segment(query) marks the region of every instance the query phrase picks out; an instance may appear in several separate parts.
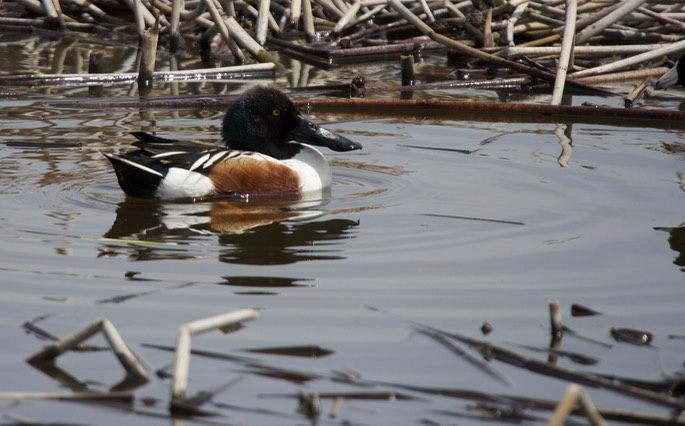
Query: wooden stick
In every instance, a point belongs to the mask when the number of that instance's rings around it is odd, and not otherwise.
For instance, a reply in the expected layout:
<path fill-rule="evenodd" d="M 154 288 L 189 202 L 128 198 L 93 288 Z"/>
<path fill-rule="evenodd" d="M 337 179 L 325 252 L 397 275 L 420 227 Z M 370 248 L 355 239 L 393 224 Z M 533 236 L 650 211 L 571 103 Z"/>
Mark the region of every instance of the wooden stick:
<path fill-rule="evenodd" d="M 402 86 L 412 86 L 415 82 L 414 59 L 414 55 L 402 55 L 400 60 L 401 66 L 401 82 Z"/>
<path fill-rule="evenodd" d="M 647 52 L 608 64 L 576 72 L 569 75 L 569 78 L 573 79 L 616 71 L 621 69 L 640 64 L 644 62 L 658 58 L 662 56 L 681 51 L 685 49 L 685 40 L 681 40 L 681 41 Z"/>
<path fill-rule="evenodd" d="M 632 91 L 624 98 L 624 107 L 628 108 L 632 107 L 635 102 L 640 98 L 648 86 L 651 82 L 651 78 L 646 78 Z"/>
<path fill-rule="evenodd" d="M 144 368 L 125 343 L 116 329 L 109 320 L 104 318 L 95 321 L 78 331 L 60 339 L 27 359 L 28 363 L 33 365 L 50 361 L 88 339 L 96 333 L 100 331 L 102 332 L 124 368 L 128 372 L 129 378 L 138 382 L 145 383 L 148 379 Z"/>
<path fill-rule="evenodd" d="M 231 37 L 225 22 L 216 7 L 213 0 L 203 0 L 205 6 L 208 10 L 217 29 L 234 56 L 237 63 L 241 64 L 245 62 L 245 56 L 235 42 Z"/>
<path fill-rule="evenodd" d="M 576 36 L 576 42 L 579 44 L 583 44 L 592 37 L 598 34 L 611 25 L 646 2 L 648 0 L 626 0 L 621 2 L 620 7 L 618 7 L 610 13 L 581 31 Z"/>
<path fill-rule="evenodd" d="M 582 56 L 585 57 L 598 57 L 616 55 L 637 54 L 651 51 L 666 46 L 663 44 L 637 44 L 639 45 L 584 46 L 574 45 L 573 52 L 576 57 Z M 522 47 L 522 44 L 514 47 L 507 47 L 500 51 L 499 55 L 509 58 L 515 58 L 521 56 L 535 56 L 560 55 L 561 50 L 561 46 Z"/>
<path fill-rule="evenodd" d="M 671 18 L 664 14 L 656 13 L 644 7 L 638 7 L 637 11 L 662 23 L 678 27 L 681 31 L 685 31 L 685 23 L 679 20 Z"/>
<path fill-rule="evenodd" d="M 445 336 L 470 345 L 479 350 L 485 350 L 494 359 L 532 371 L 561 379 L 611 390 L 629 396 L 665 406 L 682 410 L 685 409 L 685 402 L 679 398 L 663 394 L 631 385 L 624 384 L 595 374 L 583 372 L 555 365 L 528 357 L 492 343 L 472 338 L 456 333 L 443 331 L 426 325 L 416 324 L 419 329 L 427 329 L 444 334 Z"/>
<path fill-rule="evenodd" d="M 515 46 L 513 39 L 514 37 L 514 27 L 516 23 L 522 16 L 530 3 L 523 3 L 516 7 L 510 18 L 507 21 L 505 35 L 505 40 L 508 46 Z"/>
<path fill-rule="evenodd" d="M 172 6 L 170 26 L 169 33 L 170 31 L 170 51 L 173 53 L 177 52 L 180 49 L 182 37 L 180 31 L 180 18 L 182 9 L 184 9 L 185 0 L 172 0 Z"/>
<path fill-rule="evenodd" d="M 296 27 L 299 21 L 302 14 L 302 0 L 292 0 L 290 7 L 290 14 L 289 16 L 290 20 L 290 24 L 294 27 Z"/>
<path fill-rule="evenodd" d="M 550 314 L 550 319 L 551 333 L 553 336 L 560 337 L 563 335 L 564 328 L 563 326 L 559 304 L 558 300 L 550 300 L 548 303 Z"/>
<path fill-rule="evenodd" d="M 424 14 L 426 15 L 426 21 L 429 23 L 433 23 L 436 21 L 434 16 L 427 3 L 426 0 L 419 0 L 419 4 L 420 4 Z"/>
<path fill-rule="evenodd" d="M 656 68 L 652 68 L 608 74 L 598 76 L 584 77 L 577 79 L 578 82 L 590 85 L 595 85 L 629 81 L 639 79 L 643 79 L 647 77 L 658 77 L 669 71 L 669 68 L 665 67 L 658 67 Z"/>
<path fill-rule="evenodd" d="M 85 13 L 87 13 L 97 20 L 107 22 L 120 24 L 125 22 L 124 20 L 114 17 L 106 13 L 101 9 L 93 4 L 88 0 L 62 0 L 82 8 Z"/>
<path fill-rule="evenodd" d="M 133 11 L 136 30 L 138 35 L 139 43 L 142 45 L 145 35 L 146 25 L 142 9 L 143 9 L 141 0 L 125 0 L 129 5 L 130 9 Z"/>
<path fill-rule="evenodd" d="M 42 0 L 42 4 L 46 14 L 49 22 L 56 26 L 61 30 L 65 30 L 65 25 L 61 11 L 59 3 L 53 0 Z"/>
<path fill-rule="evenodd" d="M 313 14 L 312 15 L 311 0 L 302 0 L 302 10 L 303 28 L 305 35 L 305 37 L 308 42 L 312 42 L 316 37 Z"/>
<path fill-rule="evenodd" d="M 562 98 L 568 69 L 573 67 L 572 60 L 572 53 L 575 42 L 575 28 L 577 5 L 577 0 L 566 0 L 566 16 L 560 56 L 557 66 L 557 72 L 552 94 L 551 105 L 559 105 Z"/>
<path fill-rule="evenodd" d="M 159 27 L 159 19 L 157 19 L 152 27 L 145 31 L 141 51 L 141 58 L 138 79 L 138 85 L 140 96 L 146 96 L 152 91 L 152 83 L 156 60 L 156 54 L 158 41 Z"/>
<path fill-rule="evenodd" d="M 581 410 L 593 426 L 605 426 L 606 422 L 599 411 L 595 406 L 586 391 L 584 391 L 579 395 L 578 402 Z"/>
<path fill-rule="evenodd" d="M 561 399 L 558 403 L 552 415 L 547 424 L 549 426 L 563 426 L 568 416 L 574 408 L 579 397 L 583 390 L 582 386 L 575 384 L 570 384 Z"/>
<path fill-rule="evenodd" d="M 174 371 L 171 388 L 171 409 L 176 404 L 180 404 L 184 403 L 187 388 L 191 343 L 191 336 L 203 333 L 238 323 L 259 318 L 259 313 L 253 309 L 244 309 L 199 320 L 188 323 L 180 327 L 178 332 L 174 362 Z"/>
<path fill-rule="evenodd" d="M 333 34 L 339 34 L 343 29 L 347 27 L 348 23 L 350 23 L 353 17 L 357 14 L 359 10 L 361 5 L 359 1 L 355 1 L 343 15 L 340 19 L 335 26 L 332 31 Z"/>
<path fill-rule="evenodd" d="M 35 0 L 18 0 L 16 1 L 31 12 L 40 15 L 42 15 L 46 13 L 44 8 L 39 1 Z"/>
<path fill-rule="evenodd" d="M 224 20 L 229 31 L 239 44 L 243 46 L 257 61 L 264 63 L 270 62 L 274 64 L 277 71 L 281 72 L 284 71 L 284 67 L 273 58 L 270 53 L 269 53 L 244 30 L 233 17 L 229 17 Z"/>
<path fill-rule="evenodd" d="M 133 400 L 133 393 L 129 391 L 115 391 L 106 393 L 94 392 L 84 392 L 62 393 L 34 392 L 0 392 L 0 399 L 27 399 L 50 400 L 78 401 L 105 400 L 112 400 L 129 401 Z"/>
<path fill-rule="evenodd" d="M 572 413 L 577 405 L 593 426 L 605 426 L 606 422 L 596 408 L 582 386 L 577 384 L 570 384 L 555 409 L 552 416 L 547 424 L 549 426 L 563 426 L 567 417 Z"/>
<path fill-rule="evenodd" d="M 257 43 L 261 46 L 263 46 L 266 40 L 268 29 L 268 24 L 270 12 L 269 7 L 271 3 L 271 0 L 259 0 L 259 6 L 255 32 L 256 33 L 255 38 Z"/>
<path fill-rule="evenodd" d="M 521 64 L 483 52 L 456 41 L 437 33 L 433 30 L 402 4 L 400 0 L 389 0 L 390 5 L 421 32 L 438 42 L 463 54 L 481 59 L 493 64 L 516 70 L 547 81 L 553 81 L 557 78 L 554 74 Z M 575 82 L 567 81 L 567 84 L 579 87 Z M 589 89 L 583 86 L 584 89 Z"/>
<path fill-rule="evenodd" d="M 483 32 L 483 47 L 489 48 L 495 45 L 494 39 L 494 35 L 492 32 L 492 9 L 489 9 L 486 15 L 485 20 Z"/>

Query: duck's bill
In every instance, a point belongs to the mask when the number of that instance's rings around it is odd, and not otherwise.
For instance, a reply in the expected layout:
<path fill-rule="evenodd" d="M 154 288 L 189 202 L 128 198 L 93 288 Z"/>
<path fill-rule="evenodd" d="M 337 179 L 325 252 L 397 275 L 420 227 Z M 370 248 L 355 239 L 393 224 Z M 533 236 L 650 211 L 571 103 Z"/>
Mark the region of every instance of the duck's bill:
<path fill-rule="evenodd" d="M 348 151 L 362 149 L 362 145 L 337 134 L 327 130 L 320 126 L 306 119 L 302 118 L 299 125 L 289 135 L 291 139 L 300 142 L 306 143 L 311 145 L 327 147 L 334 151 Z"/>
<path fill-rule="evenodd" d="M 668 88 L 677 84 L 678 78 L 678 68 L 677 64 L 672 68 L 668 72 L 658 79 L 655 85 L 655 89 L 659 90 Z"/>

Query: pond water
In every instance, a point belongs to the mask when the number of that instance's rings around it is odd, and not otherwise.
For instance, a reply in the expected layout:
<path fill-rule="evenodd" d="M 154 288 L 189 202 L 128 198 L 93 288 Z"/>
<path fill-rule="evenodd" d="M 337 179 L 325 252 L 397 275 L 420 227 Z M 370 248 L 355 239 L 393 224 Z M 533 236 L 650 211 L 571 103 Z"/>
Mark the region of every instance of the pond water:
<path fill-rule="evenodd" d="M 308 418 L 298 410 L 298 392 L 321 396 L 321 424 L 479 424 L 495 415 L 487 408 L 511 406 L 448 395 L 445 388 L 558 402 L 569 383 L 495 361 L 490 363 L 506 380 L 487 374 L 412 327 L 413 321 L 491 342 L 545 362 L 549 356 L 520 345 L 546 348 L 550 339 L 548 300 L 559 300 L 565 325 L 600 344 L 567 336 L 560 348 L 597 358 L 596 365 L 581 365 L 560 357 L 557 364 L 580 371 L 657 382 L 683 373 L 685 307 L 685 168 L 681 130 L 578 123 L 512 123 L 382 114 L 371 117 L 311 112 L 308 117 L 364 145 L 362 152 L 325 153 L 333 166 L 334 183 L 330 197 L 315 205 L 291 206 L 157 203 L 125 199 L 102 151 L 124 151 L 131 143 L 129 132 L 142 130 L 205 142 L 217 141 L 222 111 L 203 109 L 88 107 L 89 88 L 49 86 L 0 88 L 0 233 L 1 313 L 0 392 L 69 393 L 67 386 L 103 392 L 121 380 L 123 371 L 110 352 L 70 352 L 57 359 L 58 379 L 32 367 L 24 361 L 50 342 L 22 327 L 27 321 L 60 338 L 99 318 L 107 318 L 152 371 L 170 371 L 173 353 L 159 348 L 173 346 L 181 324 L 242 308 L 257 308 L 262 316 L 235 333 L 214 332 L 193 338 L 193 349 L 236 357 L 191 356 L 189 394 L 230 384 L 202 408 L 217 414 L 212 417 L 171 418 L 168 413 L 169 378 L 154 378 L 135 390 L 132 404 L 84 403 L 5 397 L 0 406 L 6 422 L 28 421 L 91 424 L 308 424 Z M 4 74 L 50 72 L 61 43 L 31 37 L 0 42 Z M 346 83 L 359 72 L 373 77 L 373 85 L 398 84 L 398 71 L 391 62 L 323 71 L 309 69 L 309 85 Z M 286 75 L 272 80 L 249 80 L 179 85 L 180 94 L 239 93 L 251 85 L 269 83 L 287 90 L 294 78 Z M 669 409 L 610 391 L 587 388 L 597 406 L 667 415 Z M 653 334 L 652 346 L 640 346 L 613 341 L 611 327 L 647 330 Z M 679 109 L 685 91 L 648 94 L 638 107 Z M 416 96 L 493 101 L 504 95 L 489 91 L 461 89 Z M 69 44 L 62 69 L 81 71 L 73 62 L 94 46 Z M 427 58 L 418 67 L 420 79 L 449 70 L 439 59 Z M 97 101 L 127 98 L 136 91 L 128 86 L 106 86 Z M 598 316 L 570 317 L 570 304 L 582 304 L 602 313 Z M 528 423 L 545 424 L 551 412 L 524 408 Z M 304 356 L 247 350 L 304 346 Z M 620 99 L 576 97 L 569 101 L 618 106 Z M 172 88 L 158 84 L 154 95 L 170 95 Z M 503 96 L 524 101 L 531 95 L 515 92 Z M 122 65 L 130 51 L 111 54 Z M 493 332 L 483 337 L 482 323 L 492 324 Z M 377 398 L 354 398 L 352 393 L 371 393 Z M 99 334 L 88 342 L 107 346 Z M 349 396 L 337 401 L 326 394 Z"/>

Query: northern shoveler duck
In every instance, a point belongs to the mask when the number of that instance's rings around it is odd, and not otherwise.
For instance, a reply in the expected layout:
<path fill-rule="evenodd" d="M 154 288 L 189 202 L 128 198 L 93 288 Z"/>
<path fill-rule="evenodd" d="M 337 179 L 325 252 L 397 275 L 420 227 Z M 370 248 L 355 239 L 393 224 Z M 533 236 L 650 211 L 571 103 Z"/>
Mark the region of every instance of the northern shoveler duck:
<path fill-rule="evenodd" d="M 683 55 L 675 64 L 669 71 L 659 78 L 655 84 L 655 89 L 659 90 L 668 88 L 675 85 L 679 85 L 685 87 L 685 55 Z"/>
<path fill-rule="evenodd" d="M 232 104 L 223 119 L 222 136 L 226 146 L 220 148 L 183 141 L 165 139 L 142 132 L 131 133 L 138 140 L 133 145 L 139 148 L 121 155 L 103 153 L 112 164 L 121 187 L 128 196 L 139 198 L 174 199 L 203 199 L 216 197 L 303 198 L 308 194 L 319 193 L 332 183 L 330 168 L 326 159 L 318 150 L 310 145 L 323 146 L 335 151 L 346 151 L 362 149 L 360 144 L 325 129 L 304 118 L 285 94 L 274 88 L 256 87 L 249 90 Z"/>

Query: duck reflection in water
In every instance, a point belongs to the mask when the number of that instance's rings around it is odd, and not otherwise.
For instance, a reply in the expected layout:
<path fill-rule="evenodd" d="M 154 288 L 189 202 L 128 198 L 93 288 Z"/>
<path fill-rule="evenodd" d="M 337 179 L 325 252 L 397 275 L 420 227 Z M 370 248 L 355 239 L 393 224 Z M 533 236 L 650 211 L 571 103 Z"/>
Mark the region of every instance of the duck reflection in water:
<path fill-rule="evenodd" d="M 115 221 L 103 238 L 135 243 L 127 246 L 124 254 L 120 245 L 110 245 L 100 252 L 101 256 L 127 255 L 134 260 L 177 259 L 189 259 L 206 256 L 207 251 L 194 252 L 197 246 L 184 244 L 189 240 L 194 240 L 203 235 L 218 235 L 221 248 L 218 257 L 221 262 L 262 265 L 295 263 L 304 260 L 328 260 L 345 258 L 332 245 L 355 236 L 359 222 L 343 218 L 323 219 L 324 212 L 314 209 L 322 203 L 278 203 L 232 202 L 228 200 L 189 204 L 185 203 L 172 203 L 128 198 L 119 204 Z"/>

